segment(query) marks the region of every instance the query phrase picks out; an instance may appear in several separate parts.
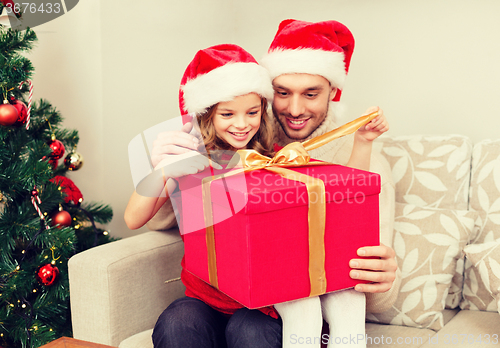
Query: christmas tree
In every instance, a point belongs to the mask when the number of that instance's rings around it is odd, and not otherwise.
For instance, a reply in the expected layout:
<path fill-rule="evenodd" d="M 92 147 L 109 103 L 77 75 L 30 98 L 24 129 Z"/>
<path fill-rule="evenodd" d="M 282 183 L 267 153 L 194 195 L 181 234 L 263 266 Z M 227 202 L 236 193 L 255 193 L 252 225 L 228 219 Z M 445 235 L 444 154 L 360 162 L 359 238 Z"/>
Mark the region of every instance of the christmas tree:
<path fill-rule="evenodd" d="M 0 346 L 5 348 L 16 347 L 38 347 L 62 336 L 71 336 L 71 324 L 69 300 L 68 259 L 74 254 L 97 245 L 108 242 L 112 239 L 105 230 L 95 225 L 109 223 L 112 217 L 112 210 L 104 204 L 84 202 L 81 192 L 66 174 L 79 169 L 84 160 L 76 150 L 79 139 L 77 130 L 62 129 L 62 116 L 49 102 L 42 100 L 32 103 L 32 84 L 30 79 L 34 70 L 30 61 L 21 54 L 33 47 L 36 37 L 34 30 L 16 31 L 4 23 L 0 27 L 0 262 Z M 0 14 L 4 6 L 6 0 L 0 2 Z"/>

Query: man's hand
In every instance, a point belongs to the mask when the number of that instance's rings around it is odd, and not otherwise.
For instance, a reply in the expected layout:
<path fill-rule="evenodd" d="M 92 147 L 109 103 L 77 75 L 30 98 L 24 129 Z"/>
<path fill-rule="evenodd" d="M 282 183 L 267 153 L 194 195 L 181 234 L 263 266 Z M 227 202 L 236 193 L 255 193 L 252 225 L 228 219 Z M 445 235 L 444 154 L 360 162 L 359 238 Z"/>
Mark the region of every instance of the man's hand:
<path fill-rule="evenodd" d="M 178 131 L 170 131 L 159 133 L 157 139 L 153 142 L 153 146 L 151 154 L 151 159 L 153 167 L 156 167 L 159 163 L 170 155 L 177 155 L 187 153 L 193 150 L 197 150 L 199 145 L 199 139 L 189 133 L 193 127 L 192 123 L 188 122 Z"/>
<path fill-rule="evenodd" d="M 365 114 L 369 114 L 373 112 L 378 111 L 378 116 L 365 125 L 359 128 L 356 133 L 356 137 L 358 137 L 362 140 L 368 141 L 372 141 L 381 135 L 389 130 L 389 124 L 384 114 L 383 110 L 378 107 L 372 107 L 367 110 Z"/>
<path fill-rule="evenodd" d="M 393 283 L 396 277 L 397 264 L 395 258 L 395 250 L 382 244 L 379 246 L 367 247 L 359 248 L 357 254 L 361 257 L 376 257 L 373 259 L 352 259 L 349 264 L 352 269 L 350 273 L 351 278 L 358 280 L 363 280 L 372 282 L 374 283 L 362 284 L 355 285 L 355 291 L 375 293 L 385 292 L 391 289 Z"/>

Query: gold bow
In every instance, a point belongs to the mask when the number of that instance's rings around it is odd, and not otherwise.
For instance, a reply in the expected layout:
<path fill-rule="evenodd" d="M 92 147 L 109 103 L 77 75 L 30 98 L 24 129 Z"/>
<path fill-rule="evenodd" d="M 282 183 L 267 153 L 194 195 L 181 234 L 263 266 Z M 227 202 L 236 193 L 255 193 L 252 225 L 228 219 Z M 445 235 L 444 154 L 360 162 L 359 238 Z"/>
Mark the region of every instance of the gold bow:
<path fill-rule="evenodd" d="M 306 141 L 302 143 L 294 142 L 289 144 L 276 153 L 273 158 L 262 155 L 256 151 L 246 149 L 237 151 L 243 167 L 232 172 L 205 178 L 202 181 L 204 215 L 205 219 L 208 260 L 209 281 L 214 287 L 218 288 L 215 245 L 215 236 L 212 215 L 212 208 L 210 196 L 210 183 L 217 179 L 255 170 L 264 169 L 270 171 L 288 179 L 304 183 L 308 192 L 309 204 L 308 214 L 309 234 L 309 275 L 311 288 L 309 296 L 317 296 L 326 293 L 325 252 L 324 239 L 326 215 L 325 186 L 322 180 L 287 169 L 286 167 L 297 167 L 323 165 L 330 164 L 323 162 L 310 162 L 310 157 L 307 151 L 317 148 L 335 139 L 354 132 L 362 126 L 378 116 L 378 111 L 367 115 L 363 116 L 323 135 Z"/>

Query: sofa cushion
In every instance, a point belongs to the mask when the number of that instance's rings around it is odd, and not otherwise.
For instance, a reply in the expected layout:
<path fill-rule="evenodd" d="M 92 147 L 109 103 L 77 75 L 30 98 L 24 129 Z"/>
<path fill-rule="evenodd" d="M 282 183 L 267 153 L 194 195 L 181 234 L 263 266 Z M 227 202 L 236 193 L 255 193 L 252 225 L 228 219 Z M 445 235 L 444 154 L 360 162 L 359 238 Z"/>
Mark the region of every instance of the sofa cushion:
<path fill-rule="evenodd" d="M 435 330 L 441 329 L 443 325 L 443 312 L 453 276 L 455 275 L 457 262 L 462 255 L 463 249 L 467 243 L 475 222 L 476 212 L 429 208 L 406 204 L 396 203 L 394 230 L 394 248 L 396 252 L 397 261 L 402 273 L 402 281 L 399 295 L 391 309 L 383 313 L 366 315 L 368 320 L 383 323 L 428 328 Z"/>
<path fill-rule="evenodd" d="M 139 333 L 132 336 L 126 339 L 119 344 L 119 348 L 153 348 L 152 335 L 153 329 L 151 329 Z"/>
<path fill-rule="evenodd" d="M 432 330 L 397 325 L 393 325 L 370 323 L 366 323 L 365 328 L 367 348 L 385 348 L 392 345 L 403 346 L 407 348 L 415 348 L 420 346 L 429 342 L 430 338 L 435 337 L 440 334 Z M 446 309 L 443 311 L 444 323 L 445 326 L 459 311 L 459 309 Z"/>
<path fill-rule="evenodd" d="M 365 328 L 367 348 L 385 348 L 394 345 L 401 347 L 412 348 L 416 348 L 427 342 L 429 339 L 437 333 L 429 329 L 421 329 L 410 327 L 395 325 L 386 325 L 371 323 L 367 323 Z"/>
<path fill-rule="evenodd" d="M 499 332 L 500 322 L 500 316 L 498 313 L 462 310 L 441 330 L 430 340 L 420 347 L 423 348 L 444 347 L 465 348 L 474 348 L 497 347 L 500 342 Z"/>
<path fill-rule="evenodd" d="M 466 254 L 466 281 L 464 285 L 464 299 L 461 304 L 462 308 L 467 309 L 493 311 L 499 311 L 500 295 L 500 241 L 477 244 L 467 245 L 464 250 Z"/>
<path fill-rule="evenodd" d="M 402 203 L 408 203 L 420 206 L 429 206 L 442 208 L 468 210 L 468 192 L 470 175 L 470 161 L 472 149 L 472 144 L 469 138 L 460 135 L 442 136 L 435 136 L 413 135 L 414 136 L 382 137 L 375 142 L 374 150 L 380 151 L 387 159 L 391 166 L 393 178 L 396 188 L 396 201 Z"/>

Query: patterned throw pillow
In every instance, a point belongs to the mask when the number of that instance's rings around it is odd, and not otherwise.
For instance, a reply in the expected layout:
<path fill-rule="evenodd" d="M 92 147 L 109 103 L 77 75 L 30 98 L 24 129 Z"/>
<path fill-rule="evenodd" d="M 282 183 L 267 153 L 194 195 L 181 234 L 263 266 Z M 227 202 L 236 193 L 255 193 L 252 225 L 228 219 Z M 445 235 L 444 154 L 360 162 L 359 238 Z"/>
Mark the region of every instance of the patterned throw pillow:
<path fill-rule="evenodd" d="M 391 166 L 393 178 L 396 188 L 396 202 L 439 208 L 468 210 L 468 193 L 470 173 L 470 161 L 472 149 L 472 142 L 466 137 L 456 135 L 450 136 L 431 136 L 415 135 L 413 136 L 403 136 L 391 138 L 379 138 L 375 144 L 374 150 L 379 150 L 387 159 Z"/>
<path fill-rule="evenodd" d="M 466 137 L 457 135 L 447 136 L 437 136 L 413 135 L 412 136 L 382 137 L 376 140 L 374 150 L 380 151 L 386 158 L 390 164 L 396 188 L 396 202 L 415 204 L 413 205 L 449 209 L 468 210 L 468 192 L 470 176 L 470 161 L 472 149 L 472 142 Z M 456 272 L 453 277 L 449 295 L 446 300 L 446 308 L 456 308 L 462 299 L 464 256 L 457 261 Z"/>
<path fill-rule="evenodd" d="M 474 145 L 472 155 L 472 159 L 470 197 L 470 209 L 478 211 L 479 215 L 476 225 L 476 231 L 471 239 L 469 248 L 486 243 L 500 240 L 500 140 L 484 140 Z M 468 258 L 465 262 L 464 278 L 463 297 L 459 306 L 464 309 L 497 311 L 497 303 L 492 297 L 489 289 L 481 279 L 480 272 Z"/>
<path fill-rule="evenodd" d="M 465 247 L 464 250 L 466 254 L 466 270 L 467 274 L 464 286 L 464 301 L 460 304 L 463 309 L 494 311 L 500 311 L 500 241 L 478 244 L 472 244 Z"/>
<path fill-rule="evenodd" d="M 478 143 L 474 146 L 472 157 L 471 183 L 470 194 L 470 209 L 480 212 L 478 223 L 479 227 L 479 232 L 470 243 L 482 243 L 495 240 L 500 238 L 500 140 L 485 140 Z"/>
<path fill-rule="evenodd" d="M 396 210 L 394 228 L 394 246 L 398 263 L 402 273 L 402 282 L 399 295 L 395 303 L 390 310 L 379 314 L 368 314 L 366 319 L 376 322 L 417 327 L 438 330 L 443 326 L 443 311 L 445 307 L 445 303 L 458 260 L 462 255 L 462 250 L 467 243 L 475 222 L 476 212 L 419 207 L 407 204 L 396 203 Z"/>

